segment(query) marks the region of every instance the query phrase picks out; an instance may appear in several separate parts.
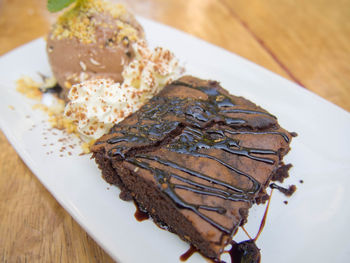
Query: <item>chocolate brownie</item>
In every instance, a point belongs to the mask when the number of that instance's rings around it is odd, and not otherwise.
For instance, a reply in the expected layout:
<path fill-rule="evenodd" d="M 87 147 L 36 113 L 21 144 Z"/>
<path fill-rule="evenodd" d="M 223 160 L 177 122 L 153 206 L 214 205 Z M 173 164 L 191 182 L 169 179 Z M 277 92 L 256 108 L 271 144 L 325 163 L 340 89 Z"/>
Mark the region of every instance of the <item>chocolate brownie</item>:
<path fill-rule="evenodd" d="M 292 135 L 278 125 L 276 117 L 244 98 L 231 95 L 215 81 L 200 80 L 191 76 L 185 76 L 167 86 L 138 111 L 113 127 L 110 132 L 99 139 L 92 148 L 93 156 L 99 166 L 106 181 L 120 187 L 122 191 L 121 198 L 134 200 L 141 209 L 147 211 L 156 223 L 175 233 L 198 249 L 205 256 L 217 260 L 240 226 L 246 223 L 249 209 L 257 200 L 264 201 L 266 194 L 265 189 L 276 171 L 283 166 L 282 158 L 288 151 Z"/>

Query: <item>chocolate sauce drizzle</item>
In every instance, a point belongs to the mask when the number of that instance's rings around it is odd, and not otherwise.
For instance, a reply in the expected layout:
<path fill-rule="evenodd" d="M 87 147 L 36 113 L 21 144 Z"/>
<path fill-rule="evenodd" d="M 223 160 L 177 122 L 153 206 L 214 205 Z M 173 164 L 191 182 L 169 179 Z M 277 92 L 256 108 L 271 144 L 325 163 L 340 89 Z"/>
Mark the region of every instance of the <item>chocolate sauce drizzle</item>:
<path fill-rule="evenodd" d="M 145 211 L 141 210 L 139 206 L 135 204 L 136 210 L 134 214 L 134 218 L 135 217 L 137 221 L 141 222 L 146 220 L 149 219 L 149 214 Z"/>
<path fill-rule="evenodd" d="M 255 263 L 260 263 L 261 258 L 260 249 L 257 247 L 255 242 L 257 241 L 259 237 L 262 232 L 266 222 L 267 216 L 271 201 L 273 190 L 272 188 L 270 195 L 269 196 L 268 203 L 266 206 L 264 214 L 260 224 L 259 230 L 254 239 L 252 239 L 246 231 L 242 225 L 242 228 L 249 238 L 249 240 L 243 241 L 239 243 L 235 242 L 236 241 L 231 240 L 231 248 L 228 252 L 231 258 L 231 263 L 240 263 L 244 262 Z"/>
<path fill-rule="evenodd" d="M 178 195 L 177 195 L 175 191 L 176 185 L 170 183 L 170 175 L 165 171 L 157 168 L 153 168 L 147 163 L 138 161 L 134 158 L 130 158 L 125 160 L 137 166 L 147 170 L 153 174 L 159 185 L 159 188 L 180 208 L 184 209 L 188 209 L 192 211 L 205 220 L 220 230 L 230 235 L 231 230 L 224 227 L 219 224 L 199 211 L 200 208 L 205 210 L 219 212 L 217 213 L 222 214 L 226 213 L 226 209 L 219 207 L 213 207 L 204 205 L 200 205 L 192 204 L 186 202 Z"/>
<path fill-rule="evenodd" d="M 236 243 L 236 242 L 232 240 L 231 243 L 232 247 L 229 252 L 229 254 L 231 258 L 231 263 L 260 263 L 261 257 L 259 248 L 255 244 L 254 240 L 248 240 L 240 243 Z"/>
<path fill-rule="evenodd" d="M 208 86 L 194 86 L 186 82 L 178 82 L 172 84 L 176 89 L 178 85 L 184 86 L 201 91 L 207 95 L 207 100 L 187 98 L 156 96 L 137 113 L 137 123 L 128 127 L 122 127 L 117 125 L 110 131 L 117 135 L 105 141 L 112 146 L 108 153 L 109 158 L 116 158 L 130 163 L 142 169 L 148 170 L 154 177 L 160 190 L 164 193 L 181 209 L 189 209 L 216 228 L 230 235 L 234 231 L 223 226 L 204 214 L 201 210 L 213 211 L 219 214 L 226 214 L 226 209 L 222 207 L 194 204 L 185 201 L 175 192 L 176 188 L 203 195 L 213 196 L 226 200 L 254 203 L 254 198 L 262 187 L 259 182 L 250 175 L 214 156 L 205 153 L 207 149 L 221 150 L 228 153 L 271 165 L 275 164 L 274 159 L 268 157 L 272 155 L 278 156 L 278 152 L 272 150 L 251 148 L 240 146 L 240 139 L 233 139 L 231 135 L 248 134 L 267 134 L 280 135 L 288 143 L 290 138 L 284 133 L 277 131 L 276 117 L 264 111 L 241 109 L 234 103 L 233 99 L 219 92 L 217 82 L 210 82 Z M 210 159 L 229 169 L 237 175 L 245 177 L 249 182 L 250 186 L 246 189 L 225 182 L 185 167 L 178 163 L 152 155 L 152 147 L 160 145 L 169 151 L 186 155 Z M 242 118 L 246 115 L 260 115 L 261 123 L 256 127 L 256 120 L 252 121 L 250 117 Z M 211 185 L 200 183 L 195 178 L 209 182 Z M 159 167 L 170 167 L 172 172 L 164 170 Z M 174 183 L 172 177 L 182 183 Z M 158 163 L 157 167 L 153 166 L 152 162 Z M 185 178 L 182 174 L 191 175 Z"/>
<path fill-rule="evenodd" d="M 193 246 L 191 245 L 189 249 L 184 253 L 180 256 L 180 260 L 183 262 L 188 260 L 193 254 L 197 252 L 197 249 Z"/>

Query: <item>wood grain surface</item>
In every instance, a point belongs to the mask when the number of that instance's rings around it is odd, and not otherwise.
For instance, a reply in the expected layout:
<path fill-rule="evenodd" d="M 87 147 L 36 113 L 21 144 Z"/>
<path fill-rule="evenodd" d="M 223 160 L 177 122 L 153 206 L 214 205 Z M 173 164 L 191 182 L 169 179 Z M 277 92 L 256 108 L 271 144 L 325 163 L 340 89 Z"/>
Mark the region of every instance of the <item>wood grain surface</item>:
<path fill-rule="evenodd" d="M 236 53 L 307 88 L 350 112 L 350 0 L 329 1 L 325 0 L 213 0 L 122 0 L 134 13 L 172 26 Z M 21 160 L 2 133 L 0 134 L 0 262 L 114 262 L 63 209 L 40 183 Z M 46 10 L 46 0 L 0 0 L 0 55 L 31 40 L 46 34 L 55 17 Z"/>

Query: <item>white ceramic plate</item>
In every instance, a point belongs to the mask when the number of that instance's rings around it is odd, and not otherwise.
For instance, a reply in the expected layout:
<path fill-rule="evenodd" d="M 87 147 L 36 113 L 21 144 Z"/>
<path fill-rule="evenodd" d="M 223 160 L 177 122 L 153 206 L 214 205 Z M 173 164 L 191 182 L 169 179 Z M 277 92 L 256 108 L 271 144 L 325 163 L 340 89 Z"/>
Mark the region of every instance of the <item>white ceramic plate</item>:
<path fill-rule="evenodd" d="M 151 46 L 159 45 L 170 48 L 186 65 L 188 72 L 200 77 L 218 80 L 233 94 L 244 96 L 265 108 L 277 116 L 281 125 L 288 130 L 298 132 L 299 136 L 292 141 L 292 149 L 285 161 L 295 164 L 285 185 L 296 184 L 298 188 L 297 192 L 288 199 L 276 191 L 273 196 L 266 226 L 258 242 L 262 255 L 262 262 L 348 262 L 350 256 L 349 225 L 350 219 L 350 207 L 347 200 L 350 183 L 350 114 L 312 93 L 283 78 L 231 53 L 169 27 L 144 19 L 140 18 Z M 45 113 L 32 109 L 33 102 L 15 91 L 15 80 L 24 75 L 35 77 L 38 72 L 51 75 L 45 51 L 45 40 L 39 39 L 0 57 L 0 100 L 1 128 L 18 153 L 32 171 L 59 202 L 90 235 L 118 262 L 179 262 L 179 256 L 187 250 L 188 246 L 175 235 L 156 227 L 151 221 L 137 222 L 134 217 L 135 208 L 133 203 L 121 201 L 118 197 L 119 190 L 114 187 L 110 187 L 100 178 L 100 172 L 89 156 L 78 156 L 79 149 L 73 150 L 71 157 L 65 150 L 62 154 L 59 149 L 65 144 L 57 139 L 65 136 L 60 132 L 48 132 Z M 257 232 L 264 209 L 263 205 L 251 209 L 247 229 L 253 236 Z M 203 262 L 201 255 L 195 254 L 187 262 Z M 236 238 L 240 240 L 247 239 L 240 231 Z M 284 199 L 289 201 L 288 205 L 283 204 Z M 302 185 L 298 180 L 305 180 Z"/>

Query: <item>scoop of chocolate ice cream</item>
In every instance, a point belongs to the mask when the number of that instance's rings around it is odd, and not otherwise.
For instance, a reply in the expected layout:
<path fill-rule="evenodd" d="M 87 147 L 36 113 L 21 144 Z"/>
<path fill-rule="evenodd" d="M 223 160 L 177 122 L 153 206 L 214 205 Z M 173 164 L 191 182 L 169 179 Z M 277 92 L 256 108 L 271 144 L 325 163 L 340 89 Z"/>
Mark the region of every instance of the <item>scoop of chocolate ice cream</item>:
<path fill-rule="evenodd" d="M 102 0 L 89 0 L 78 2 L 74 7 L 63 14 L 52 27 L 47 39 L 47 52 L 53 73 L 57 80 L 59 85 L 64 89 L 64 97 L 72 85 L 88 79 L 101 78 L 110 78 L 117 82 L 122 82 L 123 78 L 121 74 L 125 65 L 127 65 L 134 57 L 134 53 L 132 47 L 132 43 L 144 38 L 144 33 L 142 27 L 136 20 L 133 15 L 126 10 L 124 6 L 110 3 Z"/>

